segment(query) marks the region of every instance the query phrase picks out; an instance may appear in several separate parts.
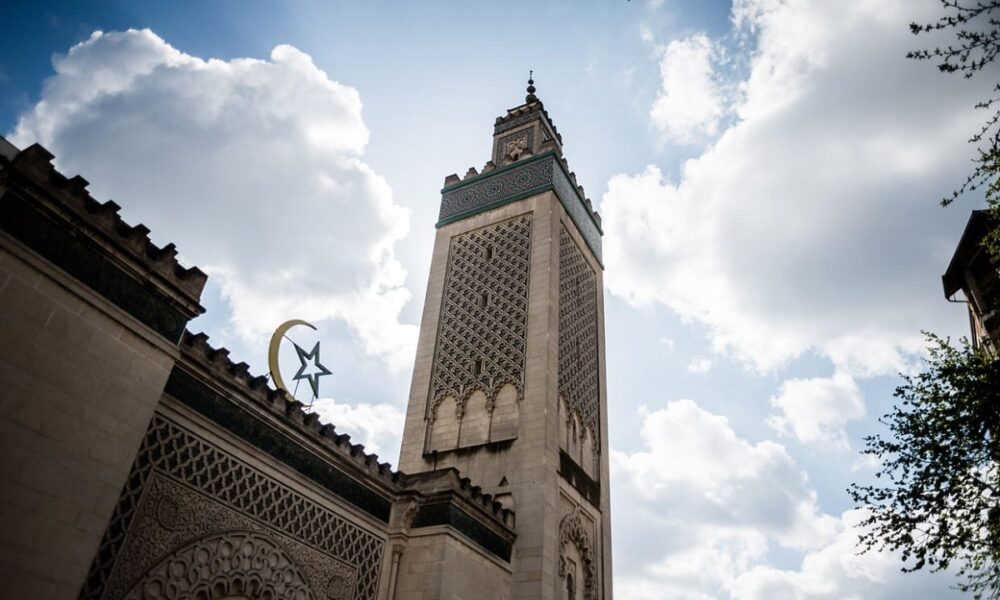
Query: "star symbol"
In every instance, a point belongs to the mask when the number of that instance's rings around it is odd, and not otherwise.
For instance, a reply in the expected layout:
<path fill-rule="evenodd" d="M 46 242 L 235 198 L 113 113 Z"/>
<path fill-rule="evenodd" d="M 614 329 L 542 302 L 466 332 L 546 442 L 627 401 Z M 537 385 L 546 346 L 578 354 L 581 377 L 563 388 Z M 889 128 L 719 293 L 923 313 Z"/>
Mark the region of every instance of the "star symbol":
<path fill-rule="evenodd" d="M 320 342 L 316 343 L 311 351 L 307 352 L 297 344 L 292 342 L 301 364 L 299 369 L 292 380 L 300 380 L 304 379 L 308 381 L 312 389 L 314 398 L 318 398 L 319 378 L 326 375 L 330 375 L 333 373 L 320 363 L 320 356 L 319 352 Z M 306 374 L 306 369 L 312 367 L 312 371 Z"/>

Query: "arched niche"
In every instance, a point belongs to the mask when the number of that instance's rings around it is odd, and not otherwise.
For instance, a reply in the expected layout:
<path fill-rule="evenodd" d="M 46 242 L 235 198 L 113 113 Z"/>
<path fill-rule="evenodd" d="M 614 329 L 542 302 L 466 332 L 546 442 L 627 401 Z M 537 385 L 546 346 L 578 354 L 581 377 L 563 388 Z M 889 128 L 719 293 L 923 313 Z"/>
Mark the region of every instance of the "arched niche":
<path fill-rule="evenodd" d="M 451 395 L 443 397 L 433 411 L 430 432 L 430 442 L 428 446 L 428 451 L 442 451 L 453 450 L 458 446 L 459 424 L 458 407 L 456 399 Z"/>
<path fill-rule="evenodd" d="M 565 583 L 567 575 L 572 574 L 576 577 L 574 583 L 577 597 L 573 600 L 595 600 L 597 596 L 597 589 L 596 566 L 594 562 L 594 552 L 593 541 L 583 518 L 582 519 L 578 508 L 565 516 L 560 523 L 559 536 L 560 543 L 558 573 L 561 582 Z"/>
<path fill-rule="evenodd" d="M 495 398 L 490 427 L 490 441 L 494 442 L 508 440 L 517 438 L 519 427 L 519 411 L 520 407 L 516 386 L 508 383 L 501 387 Z"/>
<path fill-rule="evenodd" d="M 559 598 L 566 600 L 583 600 L 583 585 L 584 575 L 582 571 L 582 558 L 576 546 L 572 544 L 564 546 L 560 564 L 561 568 L 562 588 Z"/>
<path fill-rule="evenodd" d="M 132 588 L 124 598 L 128 600 L 217 600 L 239 598 L 252 598 L 256 600 L 312 600 L 316 597 L 298 568 L 274 541 L 264 535 L 247 531 L 230 531 L 207 536 L 189 543 L 161 558 Z"/>
<path fill-rule="evenodd" d="M 467 399 L 460 426 L 460 432 L 459 447 L 467 447 L 481 445 L 488 441 L 490 415 L 487 410 L 487 397 L 482 391 L 477 390 Z"/>
<path fill-rule="evenodd" d="M 580 423 L 575 412 L 570 411 L 567 421 L 567 445 L 565 449 L 567 453 L 578 465 L 581 461 L 580 452 Z"/>

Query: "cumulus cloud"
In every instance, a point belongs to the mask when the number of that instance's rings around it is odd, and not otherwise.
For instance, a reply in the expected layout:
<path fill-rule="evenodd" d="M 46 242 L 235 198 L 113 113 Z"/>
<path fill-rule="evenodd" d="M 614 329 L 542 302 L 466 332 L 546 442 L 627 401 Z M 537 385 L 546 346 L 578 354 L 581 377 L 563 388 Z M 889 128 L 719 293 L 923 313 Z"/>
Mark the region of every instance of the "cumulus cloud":
<path fill-rule="evenodd" d="M 767 542 L 765 537 L 750 531 L 716 531 L 704 528 L 697 539 L 690 540 L 690 545 L 657 561 L 647 565 L 639 572 L 615 579 L 615 594 L 630 600 L 658 600 L 673 599 L 696 600 L 715 600 L 742 573 L 767 553 Z"/>
<path fill-rule="evenodd" d="M 183 260 L 208 272 L 232 307 L 232 325 L 244 339 L 258 341 L 285 318 L 342 319 L 362 342 L 367 353 L 381 357 L 395 370 L 412 362 L 417 327 L 399 323 L 400 310 L 411 297 L 403 285 L 406 274 L 394 255 L 394 244 L 408 232 L 408 212 L 394 202 L 389 184 L 361 159 L 369 136 L 361 115 L 362 103 L 356 90 L 329 78 L 306 54 L 290 46 L 276 46 L 268 59 L 204 60 L 178 51 L 149 30 L 95 34 L 54 60 L 55 75 L 46 82 L 38 103 L 21 117 L 10 139 L 22 147 L 37 141 L 51 150 L 64 173 L 83 173 L 96 197 L 117 199 L 128 221 L 149 223 L 154 241 L 176 243 Z"/>
<path fill-rule="evenodd" d="M 619 473 L 636 492 L 648 500 L 658 500 L 688 515 L 687 523 L 709 518 L 714 525 L 750 528 L 772 536 L 786 546 L 807 548 L 830 532 L 829 520 L 819 513 L 814 492 L 808 489 L 806 476 L 780 444 L 768 441 L 753 444 L 737 436 L 726 417 L 709 413 L 690 400 L 678 400 L 645 415 L 640 437 L 647 449 L 632 454 L 614 453 L 614 460 Z"/>
<path fill-rule="evenodd" d="M 364 444 L 367 452 L 382 454 L 388 449 L 398 448 L 404 422 L 404 414 L 400 409 L 389 404 L 373 404 L 361 403 L 351 404 L 339 403 L 331 398 L 321 398 L 314 403 L 311 410 L 319 414 L 322 421 L 334 424 L 339 432 L 349 432 L 352 436 L 352 442 Z M 379 456 L 384 461 L 395 462 L 391 457 Z"/>
<path fill-rule="evenodd" d="M 827 356 L 842 373 L 864 377 L 906 369 L 909 354 L 922 349 L 921 328 L 947 330 L 960 322 L 941 302 L 939 280 L 966 216 L 961 208 L 941 209 L 936 201 L 968 172 L 970 149 L 965 140 L 984 116 L 971 109 L 990 82 L 946 80 L 930 66 L 902 58 L 915 42 L 905 26 L 933 8 L 897 0 L 861 0 L 853 3 L 745 0 L 734 5 L 734 23 L 756 39 L 732 122 L 702 154 L 684 163 L 675 178 L 652 165 L 639 173 L 612 176 L 603 203 L 608 290 L 635 305 L 663 303 L 681 316 L 707 325 L 714 351 L 730 354 L 763 371 L 775 370 L 809 350 Z M 706 43 L 688 43 L 686 51 L 707 54 Z M 662 71 L 665 89 L 672 87 L 669 69 Z"/>
<path fill-rule="evenodd" d="M 674 40 L 665 47 L 660 58 L 661 89 L 650 111 L 650 121 L 672 141 L 680 143 L 690 143 L 716 133 L 723 113 L 723 95 L 714 77 L 713 55 L 716 51 L 711 40 L 702 33 L 680 40 Z"/>
<path fill-rule="evenodd" d="M 617 539 L 650 540 L 648 549 L 630 547 L 628 555 L 644 557 L 638 565 L 634 560 L 626 570 L 620 569 L 616 585 L 629 598 L 693 597 L 727 585 L 740 574 L 765 558 L 771 546 L 795 549 L 819 548 L 836 534 L 836 520 L 820 511 L 814 491 L 809 487 L 806 475 L 781 445 L 770 441 L 752 443 L 738 436 L 725 417 L 709 413 L 690 400 L 669 402 L 665 408 L 645 413 L 640 435 L 644 449 L 631 453 L 612 451 L 612 470 L 616 492 L 615 521 Z M 662 596 L 663 585 L 675 592 Z"/>
<path fill-rule="evenodd" d="M 781 412 L 769 419 L 769 425 L 780 432 L 793 435 L 801 442 L 829 444 L 844 449 L 849 448 L 844 428 L 848 421 L 860 419 L 865 415 L 864 400 L 860 389 L 853 378 L 841 372 L 829 378 L 790 379 L 783 382 L 777 396 L 770 398 L 770 405 Z"/>
<path fill-rule="evenodd" d="M 612 474 L 615 497 L 613 517 L 617 544 L 628 539 L 627 562 L 616 561 L 615 591 L 623 597 L 639 600 L 660 600 L 668 598 L 799 599 L 842 599 L 941 598 L 951 596 L 948 577 L 902 573 L 899 555 L 891 552 L 858 554 L 856 544 L 865 512 L 851 509 L 837 517 L 823 512 L 804 472 L 781 444 L 769 441 L 753 443 L 739 436 L 725 417 L 708 412 L 690 400 L 678 400 L 657 411 L 645 412 L 640 436 L 644 449 L 631 453 L 612 450 Z M 778 552 L 787 557 L 801 555 L 799 568 L 775 567 Z M 616 557 L 627 555 L 616 548 Z"/>
<path fill-rule="evenodd" d="M 931 576 L 926 572 L 905 574 L 900 571 L 900 558 L 894 553 L 858 553 L 856 544 L 860 530 L 858 526 L 865 516 L 864 510 L 850 510 L 841 515 L 838 533 L 831 543 L 805 556 L 798 570 L 785 570 L 763 565 L 759 565 L 739 575 L 731 585 L 731 597 L 735 600 L 770 600 L 776 598 L 799 600 L 888 600 L 902 598 L 932 598 L 963 597 L 958 591 L 947 587 L 947 579 Z"/>

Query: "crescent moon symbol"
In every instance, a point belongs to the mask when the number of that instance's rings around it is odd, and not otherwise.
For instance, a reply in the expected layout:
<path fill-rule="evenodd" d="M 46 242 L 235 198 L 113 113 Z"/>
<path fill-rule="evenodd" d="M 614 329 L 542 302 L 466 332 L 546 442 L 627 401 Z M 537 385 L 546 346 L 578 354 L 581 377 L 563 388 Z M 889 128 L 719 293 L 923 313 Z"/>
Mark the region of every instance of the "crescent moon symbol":
<path fill-rule="evenodd" d="M 299 319 L 293 319 L 285 322 L 278 326 L 272 336 L 269 344 L 268 357 L 268 363 L 272 380 L 277 388 L 290 397 L 291 395 L 284 382 L 280 373 L 278 361 L 278 352 L 281 340 L 285 333 L 294 326 L 303 325 L 316 330 L 317 328 L 309 322 Z"/>

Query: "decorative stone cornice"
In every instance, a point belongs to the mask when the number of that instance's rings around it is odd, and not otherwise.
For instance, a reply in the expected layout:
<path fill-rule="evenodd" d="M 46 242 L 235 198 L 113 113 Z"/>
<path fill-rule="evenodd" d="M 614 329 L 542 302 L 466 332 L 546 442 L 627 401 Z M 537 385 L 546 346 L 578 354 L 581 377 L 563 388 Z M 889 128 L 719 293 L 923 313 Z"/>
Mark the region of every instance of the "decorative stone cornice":
<path fill-rule="evenodd" d="M 313 442 L 313 451 L 319 451 L 321 456 L 354 476 L 359 485 L 378 488 L 385 501 L 392 503 L 414 501 L 418 504 L 417 514 L 422 516 L 424 525 L 449 525 L 461 532 L 488 551 L 509 561 L 509 550 L 513 542 L 514 513 L 452 468 L 410 475 L 392 469 L 388 463 L 380 463 L 377 455 L 365 452 L 364 445 L 351 443 L 350 435 L 337 432 L 333 424 L 323 423 L 316 412 L 305 412 L 300 402 L 288 399 L 286 394 L 269 386 L 266 377 L 250 375 L 246 362 L 235 363 L 230 359 L 228 349 L 210 346 L 207 334 L 187 332 L 182 339 L 180 369 L 191 373 L 201 384 L 221 389 L 221 396 L 238 407 L 240 400 L 249 404 L 258 417 L 262 416 L 271 422 L 271 428 L 291 430 Z M 349 500 L 385 522 L 389 522 L 389 507 L 371 506 L 372 501 L 379 505 L 378 498 L 357 498 L 355 493 Z M 453 518 L 455 514 L 464 514 L 468 518 Z M 172 390 L 168 381 L 168 394 Z"/>
<path fill-rule="evenodd" d="M 494 135 L 513 129 L 529 122 L 534 119 L 541 118 L 545 124 L 549 127 L 560 144 L 562 143 L 562 138 L 551 119 L 542 102 L 540 100 L 523 104 L 508 110 L 506 115 L 497 117 L 494 126 Z"/>
<path fill-rule="evenodd" d="M 527 197 L 549 191 L 555 193 L 578 229 L 598 262 L 602 262 L 602 232 L 599 215 L 592 209 L 592 203 L 586 197 L 581 186 L 575 185 L 575 176 L 568 170 L 568 164 L 553 151 L 548 151 L 469 178 L 442 189 L 442 199 L 437 228 Z"/>
<path fill-rule="evenodd" d="M 249 373 L 249 365 L 244 362 L 234 363 L 229 357 L 230 351 L 225 348 L 215 348 L 209 344 L 207 334 L 186 331 L 181 344 L 182 364 L 193 367 L 204 375 L 205 380 L 217 385 L 225 384 L 228 390 L 247 400 L 283 425 L 290 427 L 329 450 L 341 460 L 351 463 L 358 469 L 386 485 L 397 483 L 400 474 L 392 470 L 390 463 L 380 463 L 377 454 L 366 453 L 363 445 L 351 443 L 351 435 L 338 433 L 332 424 L 322 423 L 317 413 L 304 411 L 302 403 L 288 398 L 285 392 L 271 388 L 265 376 L 254 376 Z"/>
<path fill-rule="evenodd" d="M 458 469 L 454 467 L 412 474 L 399 473 L 400 478 L 399 482 L 403 489 L 419 492 L 424 498 L 421 504 L 428 504 L 429 498 L 453 495 L 459 497 L 473 506 L 483 514 L 491 517 L 506 527 L 512 529 L 515 523 L 515 512 L 506 508 L 490 494 L 482 492 L 482 488 L 473 484 L 469 478 L 463 477 Z"/>

